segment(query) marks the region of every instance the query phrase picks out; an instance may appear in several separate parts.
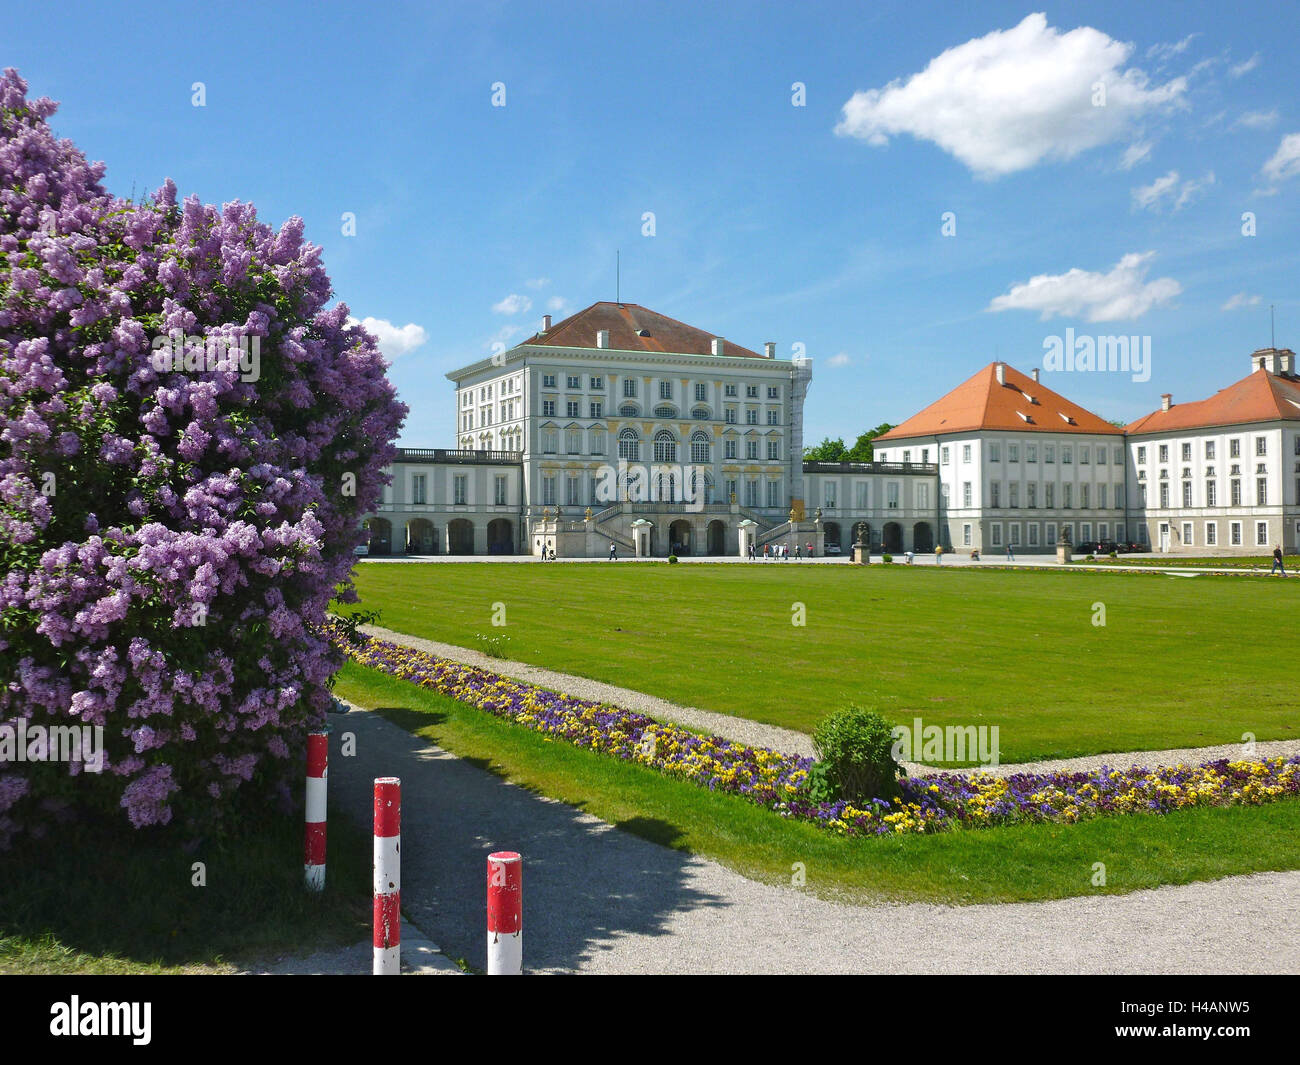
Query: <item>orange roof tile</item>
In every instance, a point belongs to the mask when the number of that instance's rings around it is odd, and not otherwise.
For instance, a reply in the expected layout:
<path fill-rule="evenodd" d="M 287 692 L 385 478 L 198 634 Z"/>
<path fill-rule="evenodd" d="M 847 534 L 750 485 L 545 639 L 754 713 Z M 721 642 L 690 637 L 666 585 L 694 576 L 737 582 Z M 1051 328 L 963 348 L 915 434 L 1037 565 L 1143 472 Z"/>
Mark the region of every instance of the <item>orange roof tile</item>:
<path fill-rule="evenodd" d="M 990 430 L 1119 435 L 1122 429 L 1072 402 L 1026 375 L 1005 364 L 1003 385 L 998 383 L 996 374 L 997 362 L 988 365 L 944 396 L 878 438 L 877 442 L 981 430 Z"/>
<path fill-rule="evenodd" d="M 1300 376 L 1275 374 L 1263 369 L 1257 369 L 1249 375 L 1204 400 L 1173 404 L 1168 411 L 1157 410 L 1129 424 L 1125 431 L 1130 434 L 1146 434 L 1222 425 L 1232 425 L 1279 420 L 1300 420 Z"/>
<path fill-rule="evenodd" d="M 595 349 L 598 330 L 609 330 L 611 349 L 663 353 L 711 355 L 714 335 L 635 304 L 600 301 L 555 324 L 546 334 L 536 333 L 521 344 Z M 764 356 L 730 341 L 724 341 L 724 356 L 762 359 Z"/>

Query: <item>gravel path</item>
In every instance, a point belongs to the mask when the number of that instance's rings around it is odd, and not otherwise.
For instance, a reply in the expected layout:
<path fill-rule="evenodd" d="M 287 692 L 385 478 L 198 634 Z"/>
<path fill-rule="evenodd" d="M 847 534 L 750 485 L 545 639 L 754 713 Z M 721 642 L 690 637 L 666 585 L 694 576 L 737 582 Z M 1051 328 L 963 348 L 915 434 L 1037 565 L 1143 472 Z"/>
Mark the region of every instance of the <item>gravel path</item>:
<path fill-rule="evenodd" d="M 1116 896 L 1089 896 L 1042 903 L 958 906 L 923 904 L 858 907 L 825 901 L 796 888 L 759 884 L 719 865 L 624 832 L 566 805 L 534 795 L 425 742 L 374 714 L 357 712 L 331 718 L 333 733 L 330 774 L 330 816 L 369 817 L 372 778 L 396 773 L 403 781 L 403 909 L 453 957 L 484 967 L 485 858 L 492 849 L 518 849 L 525 857 L 525 968 L 531 972 L 669 973 L 1004 973 L 1293 973 L 1300 970 L 1300 872 L 1259 874 Z M 356 757 L 340 757 L 337 738 L 348 731 L 356 735 Z M 1091 866 L 1080 864 L 1080 885 L 1086 885 Z M 806 873 L 815 885 L 815 864 Z"/>
<path fill-rule="evenodd" d="M 653 718 L 753 746 L 761 746 L 803 756 L 814 756 L 812 741 L 808 734 L 729 715 L 687 707 L 641 692 L 524 663 L 491 657 L 475 650 L 418 637 L 377 626 L 367 626 L 362 630 L 373 636 L 465 664 L 471 665 L 574 697 L 606 703 L 645 714 Z M 1089 771 L 1105 765 L 1118 770 L 1136 765 L 1172 765 L 1251 756 L 1240 743 L 1208 747 L 1100 754 L 1066 759 L 1001 765 L 984 770 L 992 775 L 1005 776 L 1020 772 Z M 1254 754 L 1260 756 L 1292 755 L 1300 752 L 1300 739 L 1256 742 Z M 905 762 L 909 775 L 920 776 L 944 771 L 917 763 Z"/>

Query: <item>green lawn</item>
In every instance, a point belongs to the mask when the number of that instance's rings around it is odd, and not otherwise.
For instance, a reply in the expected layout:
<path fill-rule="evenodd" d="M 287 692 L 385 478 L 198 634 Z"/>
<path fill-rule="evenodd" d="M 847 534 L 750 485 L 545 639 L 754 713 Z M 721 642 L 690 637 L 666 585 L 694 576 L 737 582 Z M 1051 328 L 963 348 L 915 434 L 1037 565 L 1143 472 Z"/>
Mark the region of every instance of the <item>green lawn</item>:
<path fill-rule="evenodd" d="M 651 693 L 681 703 L 810 732 L 823 715 L 849 701 L 878 708 L 893 722 L 999 726 L 1002 762 L 1237 742 L 1248 731 L 1261 740 L 1300 736 L 1300 708 L 1288 649 L 1300 582 L 1070 572 L 753 564 L 668 566 L 660 564 L 370 564 L 356 567 L 360 608 L 379 609 L 388 628 L 465 646 L 480 646 L 475 634 L 506 635 L 505 656 Z M 491 626 L 498 603 L 504 605 L 506 627 Z M 1094 626 L 1095 603 L 1105 606 L 1105 626 Z M 806 625 L 792 625 L 798 603 L 804 606 Z"/>
<path fill-rule="evenodd" d="M 187 841 L 177 829 L 136 831 L 115 821 L 110 825 L 61 830 L 40 841 L 28 841 L 0 856 L 0 973 L 138 974 L 143 973 L 224 973 L 281 954 L 306 954 L 367 939 L 370 928 L 370 836 L 341 816 L 330 821 L 328 877 L 325 892 L 312 895 L 303 886 L 301 817 L 268 813 L 260 823 L 226 840 Z M 206 886 L 193 886 L 192 864 L 198 860 L 206 866 Z"/>
<path fill-rule="evenodd" d="M 1114 559 L 1104 556 L 1095 560 L 1099 564 L 1156 567 L 1186 567 L 1252 570 L 1261 569 L 1265 572 L 1270 571 L 1274 563 L 1273 556 L 1191 557 L 1163 554 L 1121 554 Z M 1284 565 L 1290 574 L 1300 568 L 1300 556 L 1289 555 L 1284 557 Z"/>
<path fill-rule="evenodd" d="M 894 837 L 847 839 L 806 823 L 789 821 L 734 796 L 713 792 L 636 765 L 562 743 L 411 683 L 350 662 L 340 672 L 336 692 L 359 705 L 375 709 L 400 726 L 520 786 L 567 803 L 652 842 L 719 861 L 746 876 L 773 883 L 790 883 L 793 864 L 804 863 L 809 893 L 852 901 L 907 900 L 964 903 L 1046 899 L 1100 893 L 1116 893 L 1250 872 L 1300 868 L 1300 801 L 1286 800 L 1257 807 L 1187 810 L 1165 816 L 1134 815 L 1106 817 L 1074 825 L 1020 826 Z M 1106 886 L 1093 886 L 1094 864 L 1106 865 Z M 439 571 L 463 568 L 437 565 Z"/>

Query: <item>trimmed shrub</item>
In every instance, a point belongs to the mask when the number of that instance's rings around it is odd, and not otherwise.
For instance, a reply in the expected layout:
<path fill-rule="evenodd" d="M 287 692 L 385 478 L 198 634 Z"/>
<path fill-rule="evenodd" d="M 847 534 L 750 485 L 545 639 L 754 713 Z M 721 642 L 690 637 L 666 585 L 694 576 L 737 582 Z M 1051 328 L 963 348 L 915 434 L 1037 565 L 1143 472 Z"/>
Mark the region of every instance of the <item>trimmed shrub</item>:
<path fill-rule="evenodd" d="M 679 560 L 676 555 L 670 555 L 667 560 L 669 564 L 677 564 Z"/>
<path fill-rule="evenodd" d="M 894 557 L 890 554 L 882 554 L 882 562 L 887 563 L 892 563 Z"/>
<path fill-rule="evenodd" d="M 833 713 L 821 721 L 813 732 L 813 741 L 818 765 L 824 766 L 824 779 L 839 798 L 856 803 L 867 802 L 875 798 L 893 799 L 898 793 L 897 778 L 901 768 L 893 757 L 894 738 L 889 723 L 876 711 L 851 705 Z"/>
<path fill-rule="evenodd" d="M 276 233 L 243 202 L 214 208 L 192 197 L 179 204 L 171 181 L 143 203 L 116 199 L 99 184 L 104 169 L 49 129 L 54 102 L 28 99 L 26 82 L 10 69 L 0 77 L 0 720 L 32 727 L 99 726 L 103 728 L 103 772 L 85 772 L 81 763 L 0 762 L 0 847 L 19 830 L 39 835 L 54 818 L 95 813 L 127 818 L 137 827 L 177 822 L 206 829 L 300 790 L 305 733 L 323 722 L 339 657 L 319 628 L 334 592 L 351 603 L 352 549 L 365 538 L 359 521 L 377 503 L 405 408 L 397 402 L 375 339 L 350 321 L 346 305 L 325 306 L 333 293 L 317 247 L 303 240 L 303 220 L 293 217 Z"/>

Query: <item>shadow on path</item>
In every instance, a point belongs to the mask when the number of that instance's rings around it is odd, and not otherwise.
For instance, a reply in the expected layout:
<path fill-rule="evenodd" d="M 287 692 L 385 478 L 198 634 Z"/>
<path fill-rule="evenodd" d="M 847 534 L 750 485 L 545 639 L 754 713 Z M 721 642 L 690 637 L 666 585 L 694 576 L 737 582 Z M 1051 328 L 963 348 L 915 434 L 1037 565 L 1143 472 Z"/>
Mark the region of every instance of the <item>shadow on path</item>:
<path fill-rule="evenodd" d="M 329 806 L 331 819 L 345 814 L 370 827 L 373 778 L 393 774 L 402 778 L 402 899 L 404 912 L 448 955 L 483 969 L 486 955 L 486 856 L 494 850 L 518 850 L 524 857 L 524 954 L 526 971 L 577 969 L 623 935 L 664 936 L 674 912 L 727 905 L 722 898 L 688 886 L 689 870 L 699 859 L 670 848 L 680 834 L 674 826 L 653 819 L 635 818 L 615 828 L 565 804 L 536 795 L 491 773 L 483 760 L 458 759 L 373 712 L 357 711 L 332 717 Z M 340 737 L 348 731 L 356 735 L 356 756 L 340 757 Z M 412 728 L 433 724 L 430 715 L 410 711 Z M 401 708 L 384 708 L 383 712 L 401 721 Z"/>

